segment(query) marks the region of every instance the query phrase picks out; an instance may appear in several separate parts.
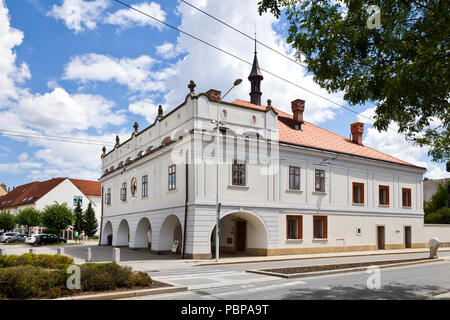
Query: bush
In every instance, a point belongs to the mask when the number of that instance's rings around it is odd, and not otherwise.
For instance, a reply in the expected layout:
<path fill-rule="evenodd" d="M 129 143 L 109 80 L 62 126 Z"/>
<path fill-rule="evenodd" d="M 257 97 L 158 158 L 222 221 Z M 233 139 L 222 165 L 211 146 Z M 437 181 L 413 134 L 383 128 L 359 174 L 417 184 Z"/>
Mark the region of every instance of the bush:
<path fill-rule="evenodd" d="M 450 224 L 450 208 L 444 207 L 436 211 L 425 215 L 425 223 L 438 224 Z"/>
<path fill-rule="evenodd" d="M 69 293 L 66 287 L 66 277 L 62 271 L 56 271 L 46 270 L 39 267 L 25 266 L 5 268 L 0 269 L 0 296 L 14 299 L 41 298 L 45 297 L 49 298 L 53 298 Z"/>
<path fill-rule="evenodd" d="M 84 291 L 98 291 L 113 290 L 117 288 L 128 288 L 138 286 L 147 286 L 151 284 L 152 280 L 148 274 L 141 272 L 137 273 L 133 273 L 130 267 L 123 267 L 115 263 L 103 263 L 99 264 L 93 263 L 86 263 L 81 266 L 81 289 Z"/>
<path fill-rule="evenodd" d="M 61 255 L 39 254 L 34 254 L 26 253 L 20 256 L 14 255 L 4 255 L 0 256 L 0 268 L 22 266 L 32 266 L 45 268 L 54 269 L 60 266 L 64 266 L 69 265 L 74 263 L 74 259 L 70 257 Z"/>

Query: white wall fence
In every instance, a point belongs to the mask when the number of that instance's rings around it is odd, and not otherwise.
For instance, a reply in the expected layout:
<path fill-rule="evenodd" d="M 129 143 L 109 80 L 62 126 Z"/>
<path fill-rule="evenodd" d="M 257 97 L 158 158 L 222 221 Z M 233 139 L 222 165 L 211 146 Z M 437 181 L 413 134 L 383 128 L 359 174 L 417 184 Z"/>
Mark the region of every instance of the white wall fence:
<path fill-rule="evenodd" d="M 436 238 L 440 241 L 441 245 L 441 247 L 450 247 L 450 224 L 425 224 L 424 227 L 424 240 L 427 247 L 428 245 L 428 241 L 432 238 Z"/>

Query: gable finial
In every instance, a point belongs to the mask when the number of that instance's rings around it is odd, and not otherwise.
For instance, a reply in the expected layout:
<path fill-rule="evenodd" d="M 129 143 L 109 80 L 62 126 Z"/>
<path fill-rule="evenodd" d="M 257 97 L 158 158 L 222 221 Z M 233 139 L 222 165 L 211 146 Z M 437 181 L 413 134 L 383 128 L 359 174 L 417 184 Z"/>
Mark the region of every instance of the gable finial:
<path fill-rule="evenodd" d="M 161 120 L 163 117 L 163 110 L 162 105 L 159 105 L 158 108 L 158 120 Z"/>
<path fill-rule="evenodd" d="M 137 122 L 135 122 L 133 126 L 134 130 L 135 129 L 134 133 L 135 135 L 138 134 L 138 128 L 139 126 Z"/>
<path fill-rule="evenodd" d="M 120 143 L 120 140 L 118 135 L 116 135 L 116 142 L 115 147 L 119 147 Z"/>
<path fill-rule="evenodd" d="M 190 90 L 190 95 L 193 96 L 195 95 L 194 88 L 195 90 L 196 85 L 194 81 L 192 80 L 190 80 L 188 87 Z"/>

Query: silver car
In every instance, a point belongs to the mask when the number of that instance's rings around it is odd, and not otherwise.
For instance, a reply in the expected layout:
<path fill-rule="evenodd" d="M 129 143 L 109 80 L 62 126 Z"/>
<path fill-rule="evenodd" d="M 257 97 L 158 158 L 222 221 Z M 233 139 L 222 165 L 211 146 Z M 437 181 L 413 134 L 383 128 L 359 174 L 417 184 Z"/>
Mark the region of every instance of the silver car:
<path fill-rule="evenodd" d="M 12 238 L 17 236 L 19 234 L 16 232 L 6 232 L 8 233 L 4 233 L 0 239 L 1 242 L 8 243 L 10 242 Z"/>

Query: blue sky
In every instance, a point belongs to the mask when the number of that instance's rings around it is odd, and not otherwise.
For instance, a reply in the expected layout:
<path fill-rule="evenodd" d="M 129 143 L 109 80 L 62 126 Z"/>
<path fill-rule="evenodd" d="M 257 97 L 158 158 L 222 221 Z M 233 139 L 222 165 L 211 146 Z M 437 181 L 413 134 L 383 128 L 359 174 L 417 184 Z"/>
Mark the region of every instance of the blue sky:
<path fill-rule="evenodd" d="M 97 179 L 100 174 L 100 155 L 103 144 L 110 150 L 117 133 L 123 142 L 132 133 L 132 125 L 136 120 L 142 130 L 154 120 L 158 104 L 162 104 L 166 112 L 180 104 L 188 92 L 187 85 L 192 78 L 197 84 L 197 93 L 213 88 L 226 92 L 236 78 L 241 78 L 245 81 L 228 96 L 229 102 L 237 98 L 248 100 L 249 85 L 246 79 L 250 70 L 250 66 L 130 10 L 111 0 L 60 0 L 50 1 L 28 0 L 0 0 L 0 44 L 0 131 L 0 182 L 10 186 L 16 186 L 35 180 L 42 180 L 58 176 L 89 179 Z M 299 98 L 306 100 L 305 119 L 344 136 L 349 136 L 351 122 L 359 120 L 367 122 L 363 143 L 404 160 L 429 168 L 426 175 L 432 178 L 448 176 L 443 166 L 431 162 L 425 149 L 408 144 L 403 137 L 393 132 L 377 133 L 366 119 L 307 92 L 263 73 L 265 77 L 262 83 L 263 102 L 270 98 L 275 107 L 290 112 L 290 101 Z M 126 1 L 130 4 L 175 26 L 249 61 L 253 58 L 253 42 L 179 1 Z M 190 2 L 252 36 L 256 26 L 258 40 L 292 57 L 289 45 L 284 41 L 287 25 L 268 14 L 258 16 L 257 1 L 227 1 L 191 0 Z M 340 93 L 329 94 L 317 86 L 302 67 L 260 46 L 258 53 L 260 66 L 340 104 L 345 104 Z M 352 109 L 367 116 L 373 114 L 372 106 L 357 106 Z M 85 140 L 81 143 L 53 140 L 55 136 L 74 137 Z M 20 132 L 37 135 L 45 134 L 47 138 L 11 137 Z"/>

